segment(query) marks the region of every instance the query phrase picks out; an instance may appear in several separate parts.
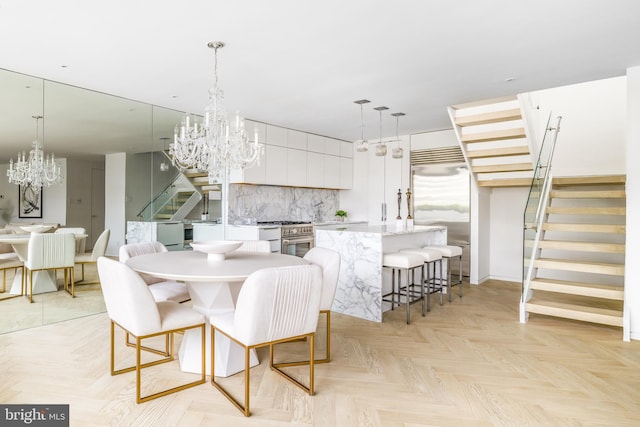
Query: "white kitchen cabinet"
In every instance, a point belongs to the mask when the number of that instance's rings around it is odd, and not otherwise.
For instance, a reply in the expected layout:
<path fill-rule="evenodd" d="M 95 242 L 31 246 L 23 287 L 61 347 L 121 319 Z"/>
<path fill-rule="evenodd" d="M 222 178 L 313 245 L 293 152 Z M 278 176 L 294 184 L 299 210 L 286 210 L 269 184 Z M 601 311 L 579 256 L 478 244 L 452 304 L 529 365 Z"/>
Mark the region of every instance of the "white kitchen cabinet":
<path fill-rule="evenodd" d="M 227 227 L 226 239 L 231 240 L 265 240 L 270 242 L 271 252 L 276 253 L 280 253 L 281 247 L 281 226 L 241 226 L 231 225 Z"/>
<path fill-rule="evenodd" d="M 325 155 L 320 153 L 308 152 L 307 155 L 307 186 L 312 187 L 324 188 L 324 159 Z"/>
<path fill-rule="evenodd" d="M 331 138 L 325 138 L 325 148 L 324 153 L 329 155 L 338 156 L 340 155 L 341 147 L 340 140 L 335 139 Z"/>
<path fill-rule="evenodd" d="M 283 147 L 287 147 L 287 129 L 280 127 L 266 124 L 266 141 L 267 145 L 274 145 Z"/>
<path fill-rule="evenodd" d="M 307 141 L 307 149 L 309 152 L 320 153 L 325 153 L 325 137 L 318 135 L 312 134 L 308 134 Z"/>
<path fill-rule="evenodd" d="M 339 188 L 340 180 L 340 157 L 332 155 L 324 155 L 324 180 L 323 187 L 330 188 Z"/>
<path fill-rule="evenodd" d="M 353 189 L 353 160 L 350 158 L 339 157 L 339 189 Z"/>
<path fill-rule="evenodd" d="M 293 186 L 307 186 L 307 150 L 288 149 L 287 156 L 287 177 L 288 185 Z"/>
<path fill-rule="evenodd" d="M 266 145 L 266 165 L 265 178 L 266 184 L 273 185 L 288 185 L 287 175 L 288 169 L 288 149 L 285 147 Z"/>
<path fill-rule="evenodd" d="M 353 148 L 353 143 L 346 141 L 340 141 L 340 156 L 346 158 L 353 158 L 353 152 L 354 146 Z"/>
<path fill-rule="evenodd" d="M 288 129 L 287 132 L 287 147 L 299 150 L 307 150 L 307 133 L 299 131 Z"/>
<path fill-rule="evenodd" d="M 243 169 L 234 169 L 230 171 L 230 183 L 267 184 L 266 179 L 266 147 L 264 144 L 260 144 L 262 148 L 259 164 Z"/>
<path fill-rule="evenodd" d="M 224 240 L 224 229 L 222 224 L 212 223 L 193 223 L 193 241 L 197 242 L 206 241 Z"/>

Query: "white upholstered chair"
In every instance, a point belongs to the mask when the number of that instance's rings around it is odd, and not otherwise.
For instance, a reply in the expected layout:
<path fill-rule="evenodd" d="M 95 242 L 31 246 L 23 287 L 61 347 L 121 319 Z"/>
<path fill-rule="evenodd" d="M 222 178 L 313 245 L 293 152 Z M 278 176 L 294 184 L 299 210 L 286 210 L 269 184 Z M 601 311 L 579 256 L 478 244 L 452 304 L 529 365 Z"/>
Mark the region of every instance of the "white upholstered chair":
<path fill-rule="evenodd" d="M 239 251 L 255 252 L 270 253 L 271 251 L 271 246 L 269 241 L 265 240 L 245 240 L 247 241 L 242 241 L 242 245 L 236 250 Z"/>
<path fill-rule="evenodd" d="M 6 292 L 6 278 L 7 270 L 13 269 L 15 274 L 19 269 L 22 270 L 22 281 L 21 294 L 19 295 L 24 295 L 24 281 L 25 277 L 24 270 L 24 263 L 19 259 L 15 253 L 2 253 L 0 256 L 0 269 L 3 273 L 3 281 L 1 293 Z"/>
<path fill-rule="evenodd" d="M 81 265 L 81 272 L 82 274 L 80 282 L 84 282 L 83 284 L 91 284 L 84 281 L 85 277 L 85 264 L 96 264 L 99 257 L 104 256 L 106 251 L 110 236 L 110 229 L 105 229 L 100 235 L 96 241 L 94 245 L 91 253 L 85 253 L 79 254 L 75 256 L 75 263 Z"/>
<path fill-rule="evenodd" d="M 100 257 L 97 262 L 97 267 L 108 315 L 110 319 L 110 363 L 111 375 L 116 375 L 136 370 L 136 402 L 141 403 L 202 384 L 206 381 L 205 360 L 205 319 L 203 315 L 186 306 L 170 301 L 156 302 L 143 279 L 125 264 L 105 257 Z M 201 374 L 200 379 L 144 396 L 142 396 L 141 378 L 143 369 L 175 360 L 174 343 L 174 333 L 199 328 L 201 335 L 202 357 Z M 117 325 L 128 334 L 135 337 L 136 357 L 136 365 L 116 370 L 115 365 L 114 345 L 115 325 Z M 146 339 L 165 335 L 170 343 L 169 356 L 153 361 L 141 363 L 142 342 Z"/>
<path fill-rule="evenodd" d="M 86 229 L 81 227 L 66 227 L 62 228 L 57 228 L 53 233 L 71 233 L 75 235 L 86 235 Z M 76 240 L 76 255 L 85 253 L 86 239 L 82 238 Z"/>
<path fill-rule="evenodd" d="M 328 363 L 331 359 L 331 331 L 330 327 L 331 323 L 331 309 L 334 299 L 337 287 L 340 268 L 340 254 L 330 249 L 319 247 L 314 247 L 307 252 L 303 258 L 311 263 L 321 267 L 323 275 L 323 286 L 320 309 L 320 314 L 324 313 L 326 320 L 326 339 L 325 356 L 321 359 L 315 359 L 314 363 Z M 307 361 L 287 362 L 276 363 L 277 367 L 295 366 L 309 363 L 308 359 Z"/>
<path fill-rule="evenodd" d="M 168 280 L 147 275 L 139 274 L 147 284 L 153 296 L 156 301 L 172 301 L 180 303 L 185 302 L 190 300 L 190 298 L 186 284 L 172 280 Z M 153 242 L 147 242 L 133 243 L 122 245 L 119 249 L 119 261 L 124 263 L 129 259 L 136 256 L 155 253 L 163 253 L 168 251 L 166 247 L 160 242 L 155 241 Z"/>
<path fill-rule="evenodd" d="M 215 372 L 215 333 L 220 332 L 245 349 L 244 394 L 244 404 L 235 399 L 212 375 L 210 382 L 246 416 L 250 416 L 250 350 L 270 345 L 270 368 L 310 394 L 314 395 L 314 338 L 318 320 L 322 290 L 322 269 L 315 265 L 296 266 L 262 269 L 252 274 L 246 279 L 239 295 L 235 312 L 211 315 L 211 372 Z M 273 365 L 273 344 L 308 338 L 310 359 L 309 368 L 309 387 L 306 386 Z"/>
<path fill-rule="evenodd" d="M 75 247 L 75 238 L 72 234 L 38 233 L 32 233 L 29 239 L 27 258 L 24 263 L 26 273 L 25 284 L 29 286 L 29 294 L 30 302 L 33 302 L 33 274 L 35 271 L 48 270 L 54 270 L 54 272 L 61 268 L 64 272 L 64 289 L 74 297 L 74 269 Z"/>

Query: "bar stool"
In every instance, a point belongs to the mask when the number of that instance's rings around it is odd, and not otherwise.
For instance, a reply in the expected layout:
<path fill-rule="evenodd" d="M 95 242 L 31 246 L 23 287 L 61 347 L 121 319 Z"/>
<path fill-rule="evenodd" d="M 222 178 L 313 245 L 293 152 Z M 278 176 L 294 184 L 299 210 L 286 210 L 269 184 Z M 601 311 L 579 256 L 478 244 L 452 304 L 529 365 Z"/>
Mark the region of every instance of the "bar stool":
<path fill-rule="evenodd" d="M 411 253 L 419 255 L 423 257 L 426 270 L 426 276 L 423 282 L 426 284 L 427 306 L 427 311 L 430 311 L 431 307 L 430 302 L 430 294 L 440 292 L 440 305 L 443 305 L 443 300 L 442 287 L 441 283 L 436 283 L 436 264 L 439 264 L 440 268 L 440 273 L 439 277 L 443 277 L 442 256 L 440 250 L 421 248 L 407 248 L 399 250 L 402 253 Z M 430 267 L 433 267 L 433 276 L 430 272 Z"/>
<path fill-rule="evenodd" d="M 405 297 L 406 309 L 406 322 L 410 325 L 410 304 L 422 300 L 422 316 L 425 316 L 424 287 L 424 258 L 416 254 L 395 252 L 391 253 L 383 254 L 383 267 L 391 268 L 392 280 L 391 292 L 383 295 L 382 301 L 391 303 L 392 311 L 396 305 L 401 306 L 401 297 Z M 415 269 L 420 268 L 420 289 L 419 293 L 414 289 Z M 406 286 L 402 287 L 401 276 L 402 271 L 406 271 Z M 396 287 L 396 270 L 397 274 L 397 290 Z M 411 271 L 411 279 L 409 278 Z"/>
<path fill-rule="evenodd" d="M 442 258 L 447 259 L 447 276 L 446 283 L 449 302 L 452 302 L 451 291 L 452 286 L 459 285 L 459 295 L 461 299 L 463 295 L 462 282 L 462 249 L 460 246 L 448 245 L 431 245 L 422 247 L 425 249 L 432 249 L 440 251 Z M 451 259 L 457 257 L 459 260 L 459 279 L 457 282 L 453 283 L 451 279 Z"/>

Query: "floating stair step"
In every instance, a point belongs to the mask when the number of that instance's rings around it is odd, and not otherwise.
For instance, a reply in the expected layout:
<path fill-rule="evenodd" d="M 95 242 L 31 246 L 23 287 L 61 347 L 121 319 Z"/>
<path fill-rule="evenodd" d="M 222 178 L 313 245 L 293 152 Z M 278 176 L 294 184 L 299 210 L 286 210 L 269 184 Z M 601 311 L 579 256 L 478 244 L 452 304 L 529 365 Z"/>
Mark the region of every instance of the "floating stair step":
<path fill-rule="evenodd" d="M 605 233 L 622 234 L 626 233 L 626 225 L 604 224 L 582 224 L 560 223 L 545 223 L 543 226 L 543 230 L 548 231 L 556 231 L 579 232 Z"/>
<path fill-rule="evenodd" d="M 173 215 L 171 214 L 161 213 L 163 214 L 156 214 L 155 217 L 157 219 L 171 219 Z"/>
<path fill-rule="evenodd" d="M 608 299 L 622 301 L 624 300 L 624 286 L 591 284 L 581 282 L 558 280 L 553 280 L 537 278 L 530 281 L 530 288 L 536 290 L 583 296 Z"/>
<path fill-rule="evenodd" d="M 549 214 L 578 215 L 626 215 L 626 207 L 558 207 L 550 206 L 546 208 L 546 212 Z"/>
<path fill-rule="evenodd" d="M 513 129 L 508 129 L 485 132 L 474 133 L 461 136 L 461 141 L 465 143 L 470 143 L 485 142 L 512 139 L 525 138 L 526 136 L 524 128 L 515 128 Z"/>
<path fill-rule="evenodd" d="M 533 170 L 533 163 L 514 163 L 512 164 L 498 164 L 492 165 L 472 166 L 472 173 L 489 173 L 506 172 L 529 171 Z"/>
<path fill-rule="evenodd" d="M 529 187 L 531 184 L 531 178 L 512 178 L 510 179 L 500 179 L 480 180 L 476 182 L 479 187 L 491 188 L 510 187 Z"/>
<path fill-rule="evenodd" d="M 590 176 L 568 177 L 557 177 L 553 178 L 553 186 L 591 185 L 599 185 L 608 184 L 612 185 L 617 184 L 626 184 L 626 175 L 603 175 L 601 176 Z"/>
<path fill-rule="evenodd" d="M 503 103 L 514 101 L 517 101 L 517 96 L 510 96 L 488 99 L 452 105 L 451 108 L 458 110 L 469 108 L 473 108 L 488 105 Z"/>
<path fill-rule="evenodd" d="M 547 240 L 541 240 L 539 243 L 539 248 L 544 249 L 564 250 L 575 251 L 590 252 L 623 254 L 625 251 L 625 244 L 593 242 L 571 241 Z M 528 240 L 526 244 L 529 245 L 529 241 L 533 245 L 533 241 Z"/>
<path fill-rule="evenodd" d="M 471 159 L 480 158 L 504 157 L 508 156 L 527 155 L 529 154 L 529 148 L 525 145 L 510 147 L 492 149 L 480 150 L 471 150 L 466 152 L 466 156 Z"/>
<path fill-rule="evenodd" d="M 556 190 L 552 190 L 550 193 L 551 198 L 572 199 L 615 199 L 619 198 L 624 199 L 626 196 L 626 191 L 622 190 L 606 190 L 596 191 L 598 190 L 590 191 L 576 191 Z"/>
<path fill-rule="evenodd" d="M 610 275 L 617 276 L 624 276 L 625 265 L 621 264 L 604 263 L 584 261 L 560 259 L 542 258 L 535 259 L 534 265 L 536 268 L 543 269 L 580 272 Z"/>
<path fill-rule="evenodd" d="M 208 177 L 208 173 L 195 170 L 188 170 L 182 173 L 189 178 L 204 177 Z"/>
<path fill-rule="evenodd" d="M 530 313 L 534 313 L 551 316 L 601 324 L 613 326 L 622 327 L 623 319 L 623 312 L 616 310 L 588 307 L 578 305 L 561 303 L 541 300 L 537 299 L 532 299 L 525 304 L 525 310 Z"/>
<path fill-rule="evenodd" d="M 465 116 L 456 117 L 455 121 L 457 125 L 461 127 L 496 123 L 521 119 L 522 117 L 520 109 L 516 108 L 517 109 L 512 109 Z"/>

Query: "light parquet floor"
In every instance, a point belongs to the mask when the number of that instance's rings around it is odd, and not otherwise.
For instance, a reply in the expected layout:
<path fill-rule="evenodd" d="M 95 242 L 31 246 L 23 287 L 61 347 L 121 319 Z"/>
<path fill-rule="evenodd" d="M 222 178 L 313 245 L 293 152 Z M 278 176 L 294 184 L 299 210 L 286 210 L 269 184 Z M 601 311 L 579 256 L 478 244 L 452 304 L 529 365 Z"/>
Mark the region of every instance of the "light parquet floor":
<path fill-rule="evenodd" d="M 519 284 L 491 281 L 478 286 L 465 285 L 465 297 L 440 306 L 436 303 L 423 319 L 414 304 L 411 325 L 406 325 L 403 309 L 385 314 L 383 323 L 374 323 L 336 314 L 332 316 L 333 362 L 316 367 L 316 396 L 310 397 L 267 369 L 264 362 L 252 369 L 251 418 L 245 418 L 208 383 L 140 405 L 135 404 L 135 374 L 109 376 L 108 319 L 105 313 L 17 332 L 0 335 L 0 401 L 4 403 L 70 403 L 71 426 L 281 426 L 285 425 L 352 426 L 640 426 L 640 342 L 623 343 L 621 329 L 532 315 L 527 325 L 518 323 Z M 146 377 L 152 385 L 159 385 L 165 377 L 182 378 L 176 362 L 156 368 L 160 371 Z M 279 348 L 279 356 L 298 352 L 305 344 L 296 343 Z M 243 383 L 238 375 L 223 380 L 239 393 Z M 305 380 L 305 368 L 291 368 Z M 131 349 L 119 350 L 118 357 L 131 355 Z M 268 353 L 259 351 L 260 360 L 267 361 Z M 318 342 L 322 344 L 324 331 L 319 332 Z"/>

